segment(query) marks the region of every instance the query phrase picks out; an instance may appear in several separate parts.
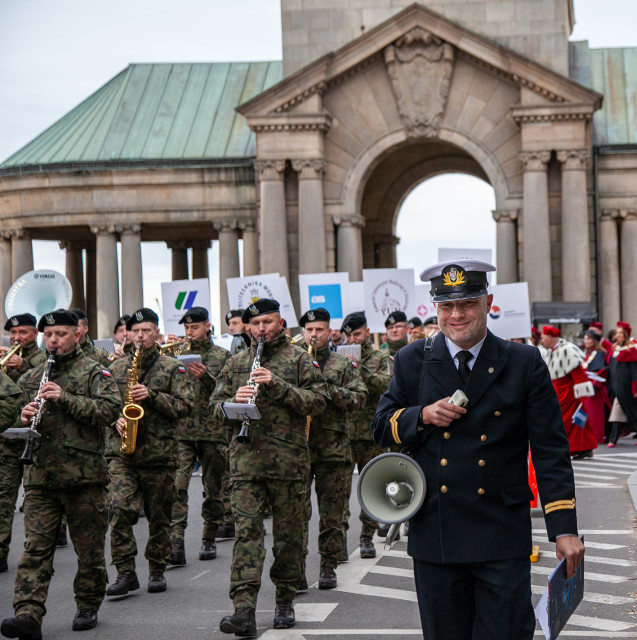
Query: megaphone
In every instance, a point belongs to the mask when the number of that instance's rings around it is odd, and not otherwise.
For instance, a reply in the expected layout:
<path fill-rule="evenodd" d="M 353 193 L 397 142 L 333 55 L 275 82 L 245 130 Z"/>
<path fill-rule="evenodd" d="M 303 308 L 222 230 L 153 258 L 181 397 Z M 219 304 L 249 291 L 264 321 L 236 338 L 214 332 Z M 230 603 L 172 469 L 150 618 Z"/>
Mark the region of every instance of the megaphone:
<path fill-rule="evenodd" d="M 398 531 L 398 525 L 412 517 L 422 506 L 426 493 L 426 480 L 423 470 L 411 457 L 398 453 L 384 453 L 374 458 L 365 466 L 360 474 L 357 489 L 358 500 L 364 512 L 373 520 L 392 525 L 386 539 L 386 545 L 390 545 Z"/>
<path fill-rule="evenodd" d="M 72 299 L 72 289 L 69 280 L 62 274 L 53 270 L 43 269 L 28 272 L 19 277 L 12 285 L 5 299 L 5 312 L 7 317 L 24 313 L 31 313 L 38 318 L 45 314 L 60 308 L 68 308 Z"/>

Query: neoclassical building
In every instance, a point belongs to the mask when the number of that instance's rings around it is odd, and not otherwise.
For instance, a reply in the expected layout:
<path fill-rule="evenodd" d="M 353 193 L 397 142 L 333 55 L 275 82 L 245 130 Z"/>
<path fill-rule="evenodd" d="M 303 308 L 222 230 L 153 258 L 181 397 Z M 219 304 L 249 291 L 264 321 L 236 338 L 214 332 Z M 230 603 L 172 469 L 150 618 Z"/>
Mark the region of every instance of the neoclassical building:
<path fill-rule="evenodd" d="M 363 1 L 355 3 L 282 0 L 283 62 L 131 65 L 48 130 L 0 165 L 0 292 L 2 296 L 16 277 L 32 268 L 32 239 L 58 240 L 66 250 L 67 273 L 79 305 L 86 305 L 100 336 L 109 334 L 116 315 L 142 305 L 141 241 L 164 241 L 172 251 L 173 279 L 187 277 L 186 248 L 193 248 L 193 277 L 208 276 L 207 249 L 215 239 L 220 244 L 220 278 L 275 272 L 287 276 L 295 299 L 297 274 L 339 270 L 359 281 L 363 268 L 396 266 L 396 220 L 403 199 L 423 180 L 446 172 L 461 172 L 483 179 L 495 189 L 498 282 L 528 281 L 532 301 L 591 301 L 607 325 L 621 317 L 637 325 L 637 117 L 632 109 L 637 91 L 626 69 L 637 59 L 634 49 L 589 49 L 586 42 L 568 43 L 574 20 L 572 0 Z M 117 282 L 118 268 L 126 275 L 120 301 Z M 239 273 L 239 239 L 243 240 L 243 274 Z M 122 258 L 118 267 L 116 249 L 120 241 Z"/>

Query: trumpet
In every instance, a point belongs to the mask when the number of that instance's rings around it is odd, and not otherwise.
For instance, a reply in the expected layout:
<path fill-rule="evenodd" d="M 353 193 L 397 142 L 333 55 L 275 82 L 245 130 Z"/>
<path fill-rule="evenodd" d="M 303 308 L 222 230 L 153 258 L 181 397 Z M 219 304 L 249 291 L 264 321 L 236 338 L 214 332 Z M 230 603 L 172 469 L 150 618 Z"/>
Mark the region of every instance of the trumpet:
<path fill-rule="evenodd" d="M 110 353 L 107 357 L 108 362 L 112 362 L 116 359 L 116 355 L 114 351 L 113 353 Z M 123 349 L 126 343 L 126 339 L 125 337 L 121 344 L 116 342 L 117 345 L 122 349 Z"/>
<path fill-rule="evenodd" d="M 260 385 L 252 380 L 252 372 L 261 367 L 261 357 L 266 339 L 265 336 L 261 336 L 258 343 L 255 357 L 251 367 L 251 375 L 247 382 L 251 386 L 254 388 L 254 395 L 248 399 L 247 404 L 255 404 L 259 386 Z M 237 442 L 244 444 L 250 442 L 250 419 L 246 418 L 243 422 L 239 433 L 236 437 Z"/>
<path fill-rule="evenodd" d="M 19 344 L 14 344 L 11 348 L 0 360 L 0 368 L 5 374 L 7 369 L 6 364 L 13 355 L 17 353 L 21 358 L 22 354 L 22 346 Z"/>
<path fill-rule="evenodd" d="M 315 336 L 311 336 L 310 343 L 308 346 L 308 353 L 314 360 L 316 356 L 316 349 L 318 340 Z M 310 441 L 309 440 L 310 430 L 312 419 L 311 415 L 306 417 L 306 440 Z"/>
<path fill-rule="evenodd" d="M 174 357 L 181 355 L 191 349 L 192 341 L 190 338 L 186 337 L 171 343 L 161 344 L 157 343 L 159 352 L 164 355 L 168 355 Z"/>

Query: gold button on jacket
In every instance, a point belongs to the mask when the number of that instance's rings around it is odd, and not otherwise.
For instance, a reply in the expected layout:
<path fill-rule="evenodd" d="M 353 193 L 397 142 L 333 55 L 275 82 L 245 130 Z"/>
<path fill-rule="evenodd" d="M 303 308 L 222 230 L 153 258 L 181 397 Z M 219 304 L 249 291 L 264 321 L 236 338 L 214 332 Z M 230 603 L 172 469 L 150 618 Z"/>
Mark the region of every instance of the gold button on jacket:
<path fill-rule="evenodd" d="M 441 493 L 447 493 L 448 489 L 447 486 L 443 485 L 442 485 L 440 489 Z"/>
<path fill-rule="evenodd" d="M 482 442 L 486 442 L 487 440 L 487 435 L 484 434 L 480 436 L 482 437 L 480 438 Z"/>
<path fill-rule="evenodd" d="M 485 460 L 482 460 L 482 459 L 478 461 L 478 465 L 481 467 L 484 467 L 486 464 Z"/>
<path fill-rule="evenodd" d="M 447 466 L 448 462 L 446 458 L 445 460 L 444 458 L 440 460 L 440 465 L 444 467 L 445 466 Z"/>
<path fill-rule="evenodd" d="M 479 488 L 477 492 L 479 495 L 483 495 L 485 494 L 485 490 L 483 488 Z"/>

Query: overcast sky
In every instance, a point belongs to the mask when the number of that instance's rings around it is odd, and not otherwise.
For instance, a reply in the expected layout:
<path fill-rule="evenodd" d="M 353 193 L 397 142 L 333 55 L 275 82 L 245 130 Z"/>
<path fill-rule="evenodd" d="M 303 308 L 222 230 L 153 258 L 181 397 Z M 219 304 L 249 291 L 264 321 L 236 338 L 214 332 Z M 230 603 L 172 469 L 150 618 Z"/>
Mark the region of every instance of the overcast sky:
<path fill-rule="evenodd" d="M 132 62 L 182 62 L 248 60 L 281 60 L 280 0 L 108 0 L 0 0 L 0 161 L 4 160 L 35 137 Z M 443 176 L 421 185 L 405 202 L 398 224 L 398 234 L 404 236 L 398 250 L 399 266 L 414 266 L 418 271 L 425 262 L 436 261 L 436 246 L 461 246 L 459 241 L 476 248 L 495 248 L 495 226 L 489 213 L 494 207 L 493 190 L 487 185 L 471 178 L 452 178 Z M 571 39 L 588 40 L 591 47 L 637 46 L 637 36 L 634 29 L 637 7 L 635 0 L 575 0 L 576 26 Z M 170 278 L 167 253 L 162 243 L 144 245 L 145 304 L 158 308 L 153 299 L 159 296 L 159 282 Z M 453 219 L 466 213 L 466 239 L 446 234 L 444 225 L 427 224 L 427 243 L 423 251 L 423 240 L 412 233 L 415 218 Z M 64 255 L 51 242 L 35 251 L 36 268 L 56 268 L 64 272 Z M 211 255 L 211 268 L 217 263 L 215 251 Z M 405 238 L 405 227 L 410 229 L 410 239 Z M 440 225 L 442 233 L 433 238 Z"/>

